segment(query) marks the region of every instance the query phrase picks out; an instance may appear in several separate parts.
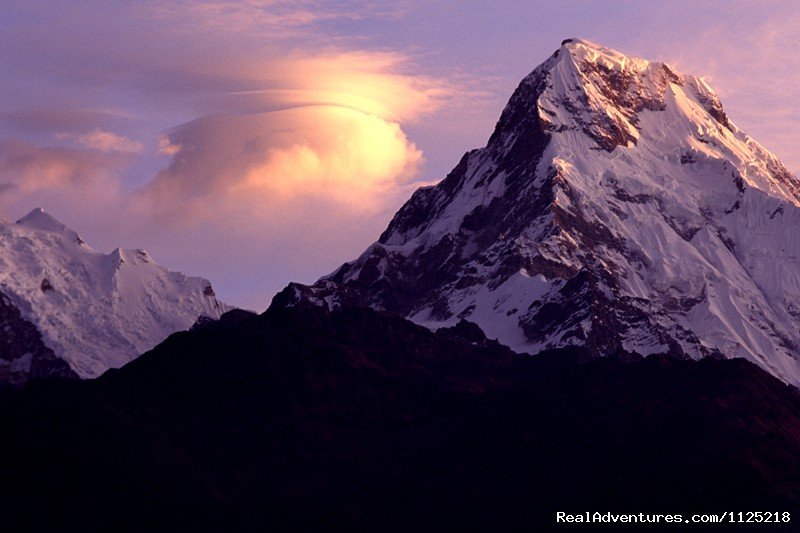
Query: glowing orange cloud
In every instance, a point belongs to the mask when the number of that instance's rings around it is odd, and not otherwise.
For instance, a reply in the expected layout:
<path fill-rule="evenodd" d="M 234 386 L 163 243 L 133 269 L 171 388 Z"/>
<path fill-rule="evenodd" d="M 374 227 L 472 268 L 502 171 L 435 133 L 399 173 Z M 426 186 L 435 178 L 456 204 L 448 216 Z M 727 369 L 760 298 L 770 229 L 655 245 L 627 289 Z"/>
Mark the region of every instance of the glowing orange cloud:
<path fill-rule="evenodd" d="M 271 149 L 264 163 L 251 168 L 242 184 L 249 191 L 258 191 L 284 199 L 302 195 L 310 197 L 323 195 L 331 199 L 355 208 L 369 210 L 376 206 L 385 190 L 393 188 L 397 181 L 415 174 L 423 155 L 405 136 L 398 124 L 385 121 L 375 116 L 344 108 L 321 106 L 280 112 L 282 119 L 291 121 L 295 128 L 301 128 L 304 134 L 302 139 L 288 147 Z"/>
<path fill-rule="evenodd" d="M 266 211 L 286 210 L 288 219 L 301 206 L 336 205 L 345 207 L 350 215 L 378 212 L 399 188 L 418 175 L 423 157 L 421 152 L 407 137 L 401 125 L 437 110 L 445 100 L 460 93 L 441 80 L 412 73 L 408 58 L 389 52 L 329 51 L 312 55 L 296 52 L 238 65 L 233 62 L 222 67 L 222 74 L 257 88 L 215 95 L 208 107 L 217 112 L 176 127 L 159 140 L 159 152 L 170 157 L 170 163 L 145 189 L 141 198 L 156 211 L 169 204 L 168 214 L 180 212 L 182 221 L 214 214 L 251 212 L 251 218 L 260 219 Z"/>
<path fill-rule="evenodd" d="M 378 210 L 386 193 L 393 191 L 398 183 L 416 174 L 423 155 L 406 137 L 399 125 L 360 111 L 332 106 L 309 106 L 280 111 L 240 116 L 222 116 L 208 117 L 185 125 L 172 132 L 170 139 L 162 145 L 175 153 L 170 167 L 158 175 L 146 191 L 150 201 L 160 205 L 182 206 L 182 211 L 205 213 L 252 211 L 256 219 L 263 210 L 293 210 L 298 203 L 333 202 L 363 212 Z"/>

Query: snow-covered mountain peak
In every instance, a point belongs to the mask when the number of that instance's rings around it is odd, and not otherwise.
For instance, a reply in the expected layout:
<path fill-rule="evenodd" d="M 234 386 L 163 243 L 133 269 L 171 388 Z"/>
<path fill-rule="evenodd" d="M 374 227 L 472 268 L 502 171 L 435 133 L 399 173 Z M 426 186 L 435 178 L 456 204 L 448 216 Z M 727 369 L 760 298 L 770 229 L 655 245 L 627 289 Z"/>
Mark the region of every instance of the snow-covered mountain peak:
<path fill-rule="evenodd" d="M 62 223 L 46 212 L 41 208 L 36 207 L 26 215 L 17 221 L 16 224 L 35 229 L 57 233 L 75 233 Z"/>
<path fill-rule="evenodd" d="M 572 175 L 562 174 L 564 179 L 590 175 L 610 159 L 672 158 L 714 164 L 730 162 L 735 169 L 735 183 L 760 189 L 775 197 L 800 205 L 800 190 L 796 181 L 776 157 L 740 130 L 729 120 L 715 91 L 701 78 L 683 74 L 667 64 L 632 57 L 584 40 L 568 38 L 561 47 L 522 81 L 504 110 L 487 147 L 509 160 L 522 160 L 545 140 L 536 136 L 544 133 L 551 148 L 543 164 L 561 168 L 566 164 L 578 168 Z M 714 183 L 698 183 L 698 176 L 689 177 L 699 187 L 711 192 L 718 188 Z"/>
<path fill-rule="evenodd" d="M 640 72 L 646 68 L 651 63 L 647 60 L 628 56 L 617 51 L 587 40 L 578 38 L 572 38 L 562 41 L 561 50 L 565 51 L 575 59 L 577 63 L 592 63 L 603 67 L 608 70 L 622 71 L 626 69 Z"/>
<path fill-rule="evenodd" d="M 634 58 L 584 40 L 569 40 L 521 82 L 506 105 L 486 147 L 468 152 L 449 175 L 436 186 L 418 189 L 395 216 L 382 236 L 359 257 L 310 287 L 294 284 L 276 298 L 274 305 L 295 305 L 303 301 L 325 306 L 364 305 L 396 312 L 431 328 L 452 325 L 463 319 L 477 323 L 485 333 L 518 351 L 532 353 L 548 348 L 581 344 L 597 355 L 669 353 L 679 357 L 746 357 L 787 382 L 800 384 L 800 199 L 800 182 L 769 152 L 730 122 L 713 90 L 701 79 L 680 73 L 666 64 Z"/>
<path fill-rule="evenodd" d="M 189 328 L 201 315 L 216 318 L 231 308 L 217 300 L 208 280 L 172 271 L 156 263 L 145 250 L 116 249 L 108 254 L 97 252 L 83 242 L 74 231 L 40 209 L 35 209 L 14 224 L 0 224 L 0 291 L 19 311 L 22 318 L 33 324 L 41 334 L 45 345 L 82 377 L 95 377 L 111 367 L 118 367 L 153 347 L 173 332 Z M 24 374 L 24 369 L 16 369 L 16 374 Z"/>
<path fill-rule="evenodd" d="M 693 76 L 686 77 L 665 64 L 628 56 L 585 40 L 568 40 L 549 59 L 523 80 L 522 84 L 538 86 L 533 92 L 537 97 L 536 108 L 542 119 L 551 131 L 578 131 L 594 140 L 603 150 L 611 151 L 618 146 L 629 146 L 636 143 L 640 135 L 639 115 L 644 111 L 662 111 L 667 108 L 670 91 L 688 93 L 691 100 L 703 100 L 699 106 L 716 117 L 722 126 L 730 127 L 714 93 Z"/>

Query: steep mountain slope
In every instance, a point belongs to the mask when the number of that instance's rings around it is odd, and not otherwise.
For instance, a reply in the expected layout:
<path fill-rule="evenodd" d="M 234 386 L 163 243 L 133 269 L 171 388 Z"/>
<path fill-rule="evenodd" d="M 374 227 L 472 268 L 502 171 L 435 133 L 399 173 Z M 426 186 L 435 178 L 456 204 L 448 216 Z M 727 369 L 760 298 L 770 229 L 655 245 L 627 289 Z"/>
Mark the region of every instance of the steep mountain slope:
<path fill-rule="evenodd" d="M 17 309 L 19 317 L 39 330 L 44 345 L 81 377 L 95 377 L 111 367 L 118 367 L 151 348 L 175 331 L 188 328 L 202 315 L 218 318 L 228 307 L 218 302 L 208 281 L 171 271 L 155 263 L 144 250 L 115 250 L 107 255 L 94 251 L 74 232 L 40 209 L 35 209 L 15 224 L 0 224 L 0 289 L 4 295 L 3 304 Z M 17 348 L 13 363 L 16 382 L 37 374 L 28 350 Z M 0 333 L 0 342 L 8 344 L 14 340 L 7 338 L 13 330 L 7 329 Z"/>
<path fill-rule="evenodd" d="M 291 306 L 303 299 L 332 307 L 353 304 L 393 311 L 431 328 L 450 325 L 463 318 L 478 324 L 488 335 L 523 353 L 579 344 L 595 355 L 668 353 L 680 357 L 745 357 L 787 382 L 800 385 L 800 184 L 775 157 L 739 129 L 727 117 L 717 96 L 702 79 L 679 73 L 668 65 L 632 58 L 587 41 L 568 38 L 554 54 L 519 83 L 485 148 L 468 152 L 450 174 L 436 186 L 417 189 L 377 241 L 358 258 L 312 286 L 291 285 L 275 299 L 275 306 Z"/>
<path fill-rule="evenodd" d="M 221 321 L 172 336 L 154 350 L 96 380 L 35 383 L 0 404 L 0 457 L 9 458 L 0 486 L 4 526 L 18 519 L 32 532 L 48 528 L 129 531 L 157 530 L 406 531 L 564 530 L 554 522 L 555 511 L 682 513 L 760 510 L 797 512 L 800 508 L 800 398 L 797 391 L 744 360 L 683 361 L 657 356 L 627 365 L 611 358 L 578 364 L 584 349 L 574 348 L 535 357 L 520 357 L 479 337 L 465 325 L 435 333 L 396 316 L 363 308 L 333 311 L 311 306 L 249 316 L 241 311 L 225 314 Z M 796 524 L 769 524 L 769 531 L 796 530 Z"/>
<path fill-rule="evenodd" d="M 0 387 L 5 384 L 12 386 L 18 386 L 31 379 L 53 377 L 78 377 L 71 369 L 68 363 L 57 357 L 53 351 L 44 344 L 40 333 L 32 323 L 22 318 L 19 311 L 6 296 L 0 292 Z"/>

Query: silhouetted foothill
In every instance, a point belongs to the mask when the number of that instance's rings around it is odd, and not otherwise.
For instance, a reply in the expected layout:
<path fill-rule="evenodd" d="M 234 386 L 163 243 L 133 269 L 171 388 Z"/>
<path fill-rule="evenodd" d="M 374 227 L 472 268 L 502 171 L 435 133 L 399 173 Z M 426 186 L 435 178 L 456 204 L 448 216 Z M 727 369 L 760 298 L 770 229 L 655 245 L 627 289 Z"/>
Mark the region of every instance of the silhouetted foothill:
<path fill-rule="evenodd" d="M 153 351 L 95 381 L 34 383 L 1 404 L 0 418 L 6 437 L 0 441 L 1 456 L 15 458 L 4 467 L 2 499 L 7 519 L 24 518 L 30 526 L 95 527 L 130 530 L 196 527 L 206 530 L 337 528 L 379 530 L 549 529 L 556 510 L 584 508 L 678 512 L 765 508 L 800 511 L 800 414 L 799 393 L 744 360 L 681 361 L 657 356 L 629 363 L 608 359 L 579 363 L 587 358 L 582 347 L 542 353 L 537 357 L 517 356 L 495 342 L 484 343 L 472 324 L 432 333 L 397 316 L 356 307 L 334 312 L 312 308 L 273 310 L 259 316 L 236 312 L 195 331 L 175 334 Z"/>

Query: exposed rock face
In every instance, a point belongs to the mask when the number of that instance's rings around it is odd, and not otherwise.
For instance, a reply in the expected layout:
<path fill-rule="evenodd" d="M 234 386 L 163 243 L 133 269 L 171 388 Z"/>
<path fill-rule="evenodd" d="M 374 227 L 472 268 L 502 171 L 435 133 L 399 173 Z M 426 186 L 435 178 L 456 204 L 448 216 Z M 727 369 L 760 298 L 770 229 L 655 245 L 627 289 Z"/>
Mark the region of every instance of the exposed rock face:
<path fill-rule="evenodd" d="M 523 353 L 573 345 L 585 346 L 595 356 L 662 353 L 691 358 L 710 356 L 748 358 L 787 382 L 800 384 L 800 219 L 800 184 L 773 155 L 736 127 L 726 115 L 714 91 L 701 79 L 679 73 L 668 65 L 630 57 L 586 41 L 571 39 L 519 84 L 485 147 L 468 153 L 439 185 L 418 189 L 396 215 L 378 241 L 357 258 L 310 287 L 292 284 L 274 300 L 277 307 L 304 301 L 325 306 L 360 305 L 396 312 L 430 328 L 455 325 L 461 318 L 477 324 L 491 337 Z"/>
<path fill-rule="evenodd" d="M 5 295 L 0 292 L 0 384 L 7 384 L 13 386 L 19 386 L 31 379 L 50 377 L 78 377 L 66 362 L 55 355 L 53 351 L 43 343 L 41 335 L 34 325 L 23 318 L 19 311 Z"/>

